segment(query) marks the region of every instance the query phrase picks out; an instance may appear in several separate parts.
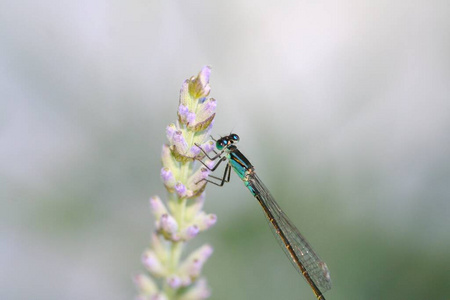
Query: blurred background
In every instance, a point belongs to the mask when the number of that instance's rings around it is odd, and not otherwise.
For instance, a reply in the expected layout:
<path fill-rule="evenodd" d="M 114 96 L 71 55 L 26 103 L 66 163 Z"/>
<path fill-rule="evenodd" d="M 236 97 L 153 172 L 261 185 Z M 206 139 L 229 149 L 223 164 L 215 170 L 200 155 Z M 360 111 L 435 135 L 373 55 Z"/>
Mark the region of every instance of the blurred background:
<path fill-rule="evenodd" d="M 159 176 L 161 146 L 165 141 L 165 127 L 176 119 L 179 90 L 184 79 L 197 74 L 204 65 L 212 66 L 211 94 L 218 102 L 214 136 L 237 132 L 241 138 L 240 146 L 281 205 L 331 269 L 333 287 L 325 296 L 329 299 L 450 299 L 450 98 L 450 1 L 287 1 L 25 1 L 2 1 L 0 12 L 0 299 L 132 299 L 137 294 L 131 276 L 144 270 L 139 257 L 149 243 L 153 222 L 148 206 L 149 196 L 166 194 Z M 315 299 L 309 287 L 289 263 L 270 232 L 261 208 L 236 176 L 222 189 L 209 185 L 205 210 L 218 215 L 218 223 L 192 242 L 191 248 L 210 242 L 216 251 L 204 267 L 214 299 Z"/>

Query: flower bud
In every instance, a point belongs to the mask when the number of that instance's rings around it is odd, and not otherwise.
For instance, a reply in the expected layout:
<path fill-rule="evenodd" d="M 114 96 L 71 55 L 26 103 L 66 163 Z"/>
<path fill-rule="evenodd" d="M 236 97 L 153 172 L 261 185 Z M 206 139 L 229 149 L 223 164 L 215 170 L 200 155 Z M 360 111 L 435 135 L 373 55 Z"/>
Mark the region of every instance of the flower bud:
<path fill-rule="evenodd" d="M 173 124 L 170 124 L 170 125 L 166 127 L 166 136 L 169 141 L 171 141 L 175 132 L 177 131 L 177 129 L 175 125 L 175 124 L 171 123 Z"/>
<path fill-rule="evenodd" d="M 175 219 L 170 215 L 166 213 L 167 214 L 163 214 L 160 219 L 160 229 L 165 233 L 170 236 L 172 236 L 177 233 L 178 229 L 178 224 Z"/>
<path fill-rule="evenodd" d="M 200 231 L 199 227 L 198 226 L 194 224 L 195 225 L 188 226 L 185 230 L 183 234 L 184 241 L 185 240 L 189 240 L 197 236 Z"/>
<path fill-rule="evenodd" d="M 203 167 L 199 169 L 193 174 L 192 174 L 188 180 L 188 187 L 189 189 L 194 191 L 197 190 L 203 186 L 206 182 L 204 179 L 206 179 L 208 176 L 210 172 L 207 168 Z"/>
<path fill-rule="evenodd" d="M 184 261 L 180 267 L 180 271 L 181 270 L 187 274 L 192 278 L 195 278 L 199 276 L 203 265 L 213 252 L 213 248 L 209 245 L 204 245 L 189 255 L 189 257 Z"/>
<path fill-rule="evenodd" d="M 178 289 L 181 285 L 182 281 L 181 280 L 178 276 L 174 275 L 172 275 L 168 277 L 166 281 L 172 289 Z"/>
<path fill-rule="evenodd" d="M 158 196 L 153 196 L 155 197 L 150 198 L 150 208 L 154 215 L 156 220 L 159 220 L 162 214 L 167 214 L 167 210 L 165 206 L 161 200 Z"/>
<path fill-rule="evenodd" d="M 150 295 L 156 293 L 158 290 L 156 283 L 149 277 L 143 274 L 139 274 L 135 276 L 134 277 L 134 281 L 137 287 L 141 292 L 142 293 L 146 295 Z"/>
<path fill-rule="evenodd" d="M 188 147 L 187 143 L 183 135 L 182 131 L 176 131 L 173 135 L 171 143 L 175 146 L 178 152 L 178 153 L 183 154 L 187 152 L 188 148 Z"/>
<path fill-rule="evenodd" d="M 199 123 L 204 121 L 210 118 L 215 112 L 217 104 L 215 99 L 211 98 L 202 103 L 199 108 L 198 110 L 197 117 L 197 122 Z"/>
<path fill-rule="evenodd" d="M 181 300 L 201 300 L 209 298 L 211 293 L 207 285 L 207 283 L 205 279 L 201 278 L 184 294 L 178 299 Z"/>
<path fill-rule="evenodd" d="M 178 168 L 178 163 L 176 159 L 172 156 L 172 153 L 169 146 L 167 145 L 163 145 L 162 150 L 162 162 L 163 166 L 168 168 L 171 170 L 177 170 Z"/>
<path fill-rule="evenodd" d="M 161 170 L 161 177 L 166 188 L 170 190 L 174 188 L 176 183 L 175 177 L 170 169 L 166 167 L 163 167 Z"/>
<path fill-rule="evenodd" d="M 211 72 L 211 68 L 209 66 L 205 66 L 197 76 L 190 79 L 188 89 L 189 89 L 189 93 L 192 97 L 196 99 L 201 98 L 208 96 L 210 91 L 209 80 Z"/>
<path fill-rule="evenodd" d="M 159 260 L 155 253 L 151 250 L 146 250 L 142 256 L 142 262 L 147 269 L 155 276 L 160 277 L 165 275 L 166 271 L 165 267 L 162 264 Z"/>
<path fill-rule="evenodd" d="M 175 190 L 179 198 L 183 198 L 187 196 L 188 192 L 188 191 L 185 185 L 180 182 L 177 182 L 175 186 Z"/>

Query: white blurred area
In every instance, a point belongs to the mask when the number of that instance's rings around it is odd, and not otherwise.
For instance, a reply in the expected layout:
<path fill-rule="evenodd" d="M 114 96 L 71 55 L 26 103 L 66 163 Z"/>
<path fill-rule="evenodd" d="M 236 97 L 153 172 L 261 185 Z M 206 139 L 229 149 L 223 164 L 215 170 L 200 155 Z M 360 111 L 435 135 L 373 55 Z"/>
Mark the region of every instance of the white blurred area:
<path fill-rule="evenodd" d="M 329 195 L 319 203 L 307 203 L 313 214 L 323 212 L 324 223 L 317 222 L 309 228 L 309 238 L 319 224 L 322 236 L 314 240 L 332 248 L 325 240 L 337 241 L 332 226 L 370 227 L 388 234 L 387 240 L 414 235 L 421 250 L 431 247 L 440 253 L 450 246 L 448 231 L 450 227 L 450 1 L 413 2 L 409 1 L 195 1 L 2 1 L 0 11 L 0 299 L 131 299 L 135 293 L 130 276 L 142 270 L 138 257 L 148 242 L 152 223 L 146 200 L 154 194 L 165 195 L 159 176 L 161 144 L 165 142 L 165 126 L 175 120 L 179 89 L 184 79 L 199 72 L 203 65 L 212 65 L 211 96 L 219 101 L 213 135 L 225 135 L 232 130 L 240 135 L 242 147 L 270 187 L 276 187 L 282 175 L 285 184 L 276 191 L 295 195 L 301 187 L 313 198 L 321 198 L 320 189 L 326 189 Z M 223 188 L 244 200 L 213 199 L 206 209 L 219 215 L 219 223 L 203 236 L 206 240 L 233 218 L 234 213 L 242 209 L 249 213 L 257 209 L 236 176 L 232 188 Z M 342 291 L 333 295 L 332 299 L 351 299 Z M 303 215 L 302 211 L 291 204 L 291 214 Z M 332 249 L 319 252 L 333 259 Z M 213 189 L 210 193 L 217 199 L 221 193 Z M 212 290 L 221 293 L 217 284 Z"/>

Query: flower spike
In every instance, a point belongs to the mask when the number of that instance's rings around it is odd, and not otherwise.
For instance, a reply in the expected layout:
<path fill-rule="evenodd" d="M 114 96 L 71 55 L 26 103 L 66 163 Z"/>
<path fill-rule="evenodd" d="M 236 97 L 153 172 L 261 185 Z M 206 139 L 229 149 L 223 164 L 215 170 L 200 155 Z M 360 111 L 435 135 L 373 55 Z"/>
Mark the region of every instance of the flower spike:
<path fill-rule="evenodd" d="M 200 278 L 203 266 L 213 251 L 212 247 L 208 245 L 203 246 L 189 255 L 182 262 L 181 258 L 186 243 L 215 224 L 217 217 L 213 214 L 208 214 L 203 211 L 206 184 L 204 180 L 209 174 L 209 170 L 195 160 L 204 158 L 205 154 L 214 151 L 215 143 L 209 140 L 210 133 L 214 120 L 217 103 L 215 99 L 207 98 L 211 90 L 209 83 L 211 68 L 205 65 L 197 76 L 189 78 L 182 84 L 177 112 L 177 121 L 167 126 L 165 132 L 168 142 L 162 148 L 162 167 L 160 171 L 161 179 L 169 194 L 168 201 L 163 201 L 157 196 L 150 198 L 150 207 L 155 220 L 156 229 L 151 238 L 151 246 L 142 254 L 142 262 L 149 273 L 135 276 L 134 281 L 139 291 L 136 299 L 143 300 L 200 300 L 208 298 L 210 294 L 205 278 Z M 163 284 L 160 288 L 153 278 L 162 278 Z"/>

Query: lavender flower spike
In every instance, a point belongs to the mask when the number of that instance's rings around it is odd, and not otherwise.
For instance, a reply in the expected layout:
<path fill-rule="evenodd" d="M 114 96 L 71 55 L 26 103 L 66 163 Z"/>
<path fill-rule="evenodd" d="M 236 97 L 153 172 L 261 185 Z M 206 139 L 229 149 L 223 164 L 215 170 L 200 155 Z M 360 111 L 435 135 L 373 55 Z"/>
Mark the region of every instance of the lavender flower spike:
<path fill-rule="evenodd" d="M 196 159 L 204 155 L 196 145 L 200 145 L 205 152 L 213 151 L 214 143 L 208 139 L 215 115 L 216 100 L 207 98 L 210 92 L 209 80 L 211 71 L 210 67 L 205 66 L 198 75 L 192 77 L 184 82 L 180 91 L 180 96 L 176 122 L 167 126 L 165 131 L 168 141 L 162 148 L 162 167 L 160 174 L 168 195 L 167 201 L 163 201 L 157 196 L 150 198 L 150 206 L 154 217 L 155 231 L 152 235 L 151 244 L 149 248 L 145 250 L 142 256 L 142 262 L 148 273 L 135 276 L 134 280 L 139 293 L 136 299 L 143 300 L 199 300 L 209 298 L 210 292 L 205 279 L 201 277 L 202 267 L 214 250 L 208 245 L 203 245 L 191 254 L 184 252 L 186 243 L 214 225 L 216 221 L 216 215 L 207 213 L 203 210 L 205 182 L 197 183 L 209 175 L 209 171 L 200 164 L 196 163 Z"/>

